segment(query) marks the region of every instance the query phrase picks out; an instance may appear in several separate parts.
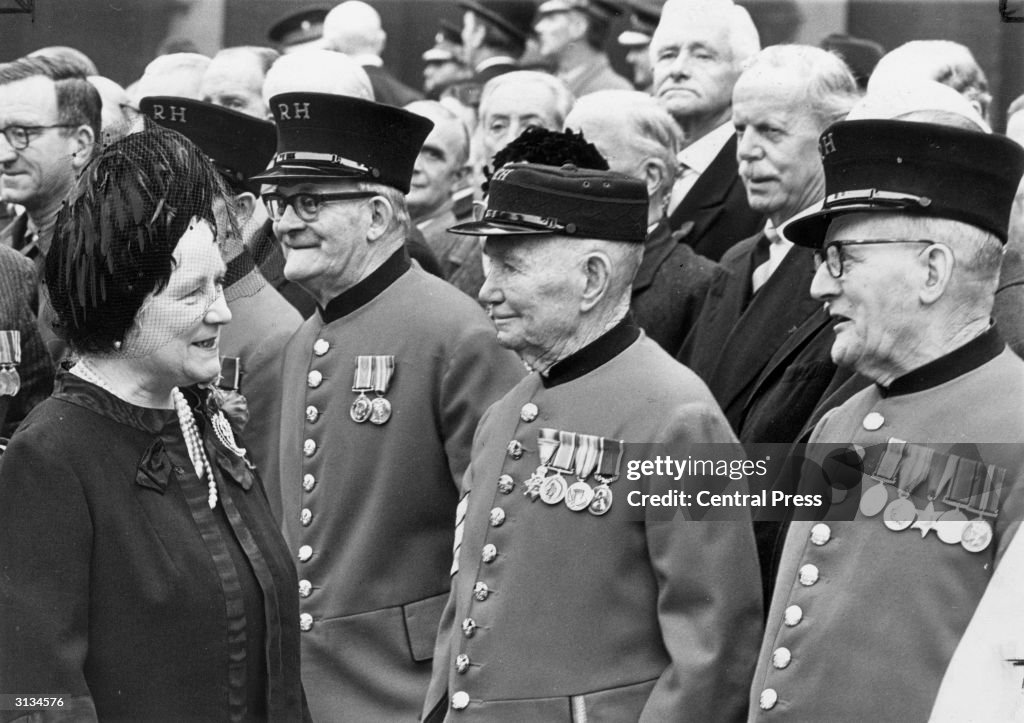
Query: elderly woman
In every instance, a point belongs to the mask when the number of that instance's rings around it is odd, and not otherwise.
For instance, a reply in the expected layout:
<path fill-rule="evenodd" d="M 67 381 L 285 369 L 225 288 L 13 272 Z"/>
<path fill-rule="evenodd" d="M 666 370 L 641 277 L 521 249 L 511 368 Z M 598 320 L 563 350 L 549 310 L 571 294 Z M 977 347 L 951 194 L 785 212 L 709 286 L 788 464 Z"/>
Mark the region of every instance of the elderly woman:
<path fill-rule="evenodd" d="M 78 361 L 57 377 L 54 394 L 27 417 L 0 461 L 0 693 L 56 696 L 42 716 L 70 720 L 301 720 L 308 717 L 300 681 L 296 574 L 243 445 L 206 384 L 219 375 L 219 331 L 231 318 L 224 296 L 225 268 L 215 215 L 228 200 L 213 166 L 181 136 L 153 128 L 116 142 L 92 162 L 59 216 L 54 245 L 46 260 L 46 281 L 60 332 Z"/>

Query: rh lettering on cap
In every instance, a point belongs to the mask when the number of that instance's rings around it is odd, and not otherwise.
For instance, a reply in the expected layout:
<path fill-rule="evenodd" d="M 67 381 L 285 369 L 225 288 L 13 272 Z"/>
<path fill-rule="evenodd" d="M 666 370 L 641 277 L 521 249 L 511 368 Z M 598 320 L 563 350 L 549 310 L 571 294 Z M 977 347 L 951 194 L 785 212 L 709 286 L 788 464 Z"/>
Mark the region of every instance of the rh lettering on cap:
<path fill-rule="evenodd" d="M 281 120 L 304 119 L 309 119 L 309 102 L 295 102 L 290 105 L 286 103 L 278 103 L 278 109 Z"/>
<path fill-rule="evenodd" d="M 170 117 L 165 116 L 165 105 L 158 104 L 153 106 L 153 118 L 156 120 L 167 120 L 174 122 L 186 123 L 186 108 L 177 106 L 168 106 L 166 109 L 169 113 Z"/>
<path fill-rule="evenodd" d="M 836 151 L 836 147 L 833 138 L 833 134 L 830 132 L 821 137 L 819 144 L 819 148 L 821 156 L 824 157 Z"/>

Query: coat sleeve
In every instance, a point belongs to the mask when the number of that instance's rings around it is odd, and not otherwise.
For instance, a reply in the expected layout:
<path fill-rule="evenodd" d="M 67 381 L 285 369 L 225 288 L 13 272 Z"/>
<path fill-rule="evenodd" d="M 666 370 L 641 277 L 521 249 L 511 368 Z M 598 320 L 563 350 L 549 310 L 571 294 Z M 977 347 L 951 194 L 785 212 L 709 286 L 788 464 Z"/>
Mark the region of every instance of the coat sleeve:
<path fill-rule="evenodd" d="M 671 660 L 654 687 L 642 713 L 641 721 L 703 720 L 724 722 L 745 720 L 749 690 L 762 634 L 761 585 L 752 527 L 748 518 L 725 521 L 689 520 L 677 515 L 671 519 L 647 520 L 646 529 L 649 558 L 658 586 L 658 615 L 663 641 Z M 696 405 L 682 412 L 666 437 L 665 451 L 678 459 L 700 454 L 702 449 L 720 450 L 739 446 L 720 411 L 709 405 Z M 714 445 L 704 449 L 699 443 Z"/>
<path fill-rule="evenodd" d="M 88 649 L 89 577 L 93 530 L 86 495 L 59 438 L 39 425 L 29 425 L 17 435 L 0 460 L 0 694 L 63 695 L 64 706 L 27 715 L 26 721 L 95 721 L 96 713 L 83 672 Z M 25 711 L 0 711 L 0 721 L 17 720 Z"/>
<path fill-rule="evenodd" d="M 440 402 L 441 426 L 445 450 L 453 480 L 461 480 L 469 464 L 472 440 L 478 423 L 486 409 L 512 388 L 524 375 L 524 369 L 517 356 L 497 345 L 494 330 L 481 326 L 466 333 L 454 349 L 442 377 Z"/>

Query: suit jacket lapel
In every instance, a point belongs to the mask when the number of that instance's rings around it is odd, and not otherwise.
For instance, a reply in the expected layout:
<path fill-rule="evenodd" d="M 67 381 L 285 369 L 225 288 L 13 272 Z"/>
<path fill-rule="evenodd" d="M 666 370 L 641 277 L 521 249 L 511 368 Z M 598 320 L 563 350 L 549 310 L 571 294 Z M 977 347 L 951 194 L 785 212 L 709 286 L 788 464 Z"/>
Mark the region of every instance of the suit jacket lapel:
<path fill-rule="evenodd" d="M 737 181 L 736 140 L 735 136 L 731 136 L 723 148 L 693 186 L 670 217 L 670 225 L 677 229 L 683 221 L 692 220 L 696 223 L 690 235 L 695 238 L 699 238 L 721 208 L 733 183 Z"/>

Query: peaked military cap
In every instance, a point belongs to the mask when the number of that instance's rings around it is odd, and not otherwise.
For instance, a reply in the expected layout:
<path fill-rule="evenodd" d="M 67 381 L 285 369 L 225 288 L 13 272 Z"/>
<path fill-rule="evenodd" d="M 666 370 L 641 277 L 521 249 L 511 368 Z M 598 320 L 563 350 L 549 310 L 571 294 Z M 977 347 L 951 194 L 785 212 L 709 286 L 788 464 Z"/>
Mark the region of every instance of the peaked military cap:
<path fill-rule="evenodd" d="M 458 4 L 463 8 L 471 11 L 489 23 L 525 45 L 528 38 L 532 31 L 533 18 L 536 6 L 529 0 L 489 0 L 485 1 L 471 0 L 459 0 Z"/>
<path fill-rule="evenodd" d="M 442 21 L 435 36 L 434 45 L 422 54 L 422 60 L 426 63 L 462 62 L 462 43 L 460 29 L 447 21 Z"/>
<path fill-rule="evenodd" d="M 268 31 L 268 37 L 270 41 L 286 48 L 290 46 L 306 43 L 322 37 L 324 20 L 330 9 L 326 7 L 312 7 L 288 14 L 282 17 L 273 24 Z"/>
<path fill-rule="evenodd" d="M 253 178 L 265 183 L 279 184 L 347 179 L 371 181 L 391 186 L 408 194 L 414 164 L 424 141 L 434 124 L 422 116 L 394 107 L 354 97 L 308 92 L 293 92 L 276 95 L 269 102 L 277 127 L 277 148 L 270 169 Z"/>
<path fill-rule="evenodd" d="M 229 109 L 201 101 L 173 96 L 151 96 L 140 100 L 140 110 L 159 125 L 179 132 L 191 141 L 212 160 L 217 168 L 232 186 L 258 192 L 258 185 L 249 181 L 266 168 L 274 154 L 276 143 L 276 131 L 273 123 Z"/>
<path fill-rule="evenodd" d="M 818 248 L 823 243 L 828 226 L 839 215 L 856 212 L 893 212 L 958 220 L 990 232 L 1005 243 L 1011 206 L 1024 169 L 1024 148 L 1004 136 L 934 124 L 892 120 L 855 120 L 835 123 L 820 136 L 819 145 L 825 176 L 825 199 L 820 208 L 793 219 L 780 229 L 784 237 L 799 245 Z"/>
<path fill-rule="evenodd" d="M 645 185 L 639 180 L 618 173 L 579 168 L 569 164 L 558 167 L 525 163 L 510 163 L 501 168 L 491 177 L 486 208 L 481 220 L 459 224 L 448 230 L 456 233 L 494 237 L 528 235 L 563 235 L 642 244 L 647 236 L 648 196 Z"/>
<path fill-rule="evenodd" d="M 599 21 L 608 22 L 613 18 L 623 13 L 618 5 L 608 0 L 546 0 L 538 6 L 536 13 L 537 17 L 549 14 L 576 10 L 582 12 Z"/>
<path fill-rule="evenodd" d="M 619 44 L 626 47 L 642 47 L 649 44 L 660 19 L 660 8 L 652 7 L 642 2 L 635 1 L 625 3 L 630 13 L 629 20 L 629 27 L 620 34 L 617 39 Z"/>

